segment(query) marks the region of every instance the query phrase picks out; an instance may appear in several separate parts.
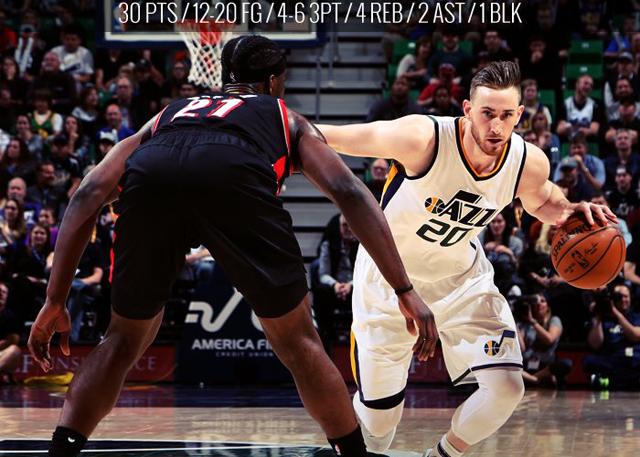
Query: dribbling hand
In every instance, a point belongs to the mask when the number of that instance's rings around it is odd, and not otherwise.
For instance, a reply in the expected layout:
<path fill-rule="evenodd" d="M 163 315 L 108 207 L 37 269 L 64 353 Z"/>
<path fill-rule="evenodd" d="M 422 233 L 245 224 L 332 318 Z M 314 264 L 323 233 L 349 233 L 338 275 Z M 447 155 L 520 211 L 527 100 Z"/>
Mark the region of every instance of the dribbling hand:
<path fill-rule="evenodd" d="M 44 372 L 48 372 L 53 366 L 50 351 L 50 342 L 54 333 L 60 333 L 60 346 L 62 353 L 66 356 L 70 355 L 69 342 L 69 337 L 71 325 L 70 316 L 64 304 L 52 304 L 48 299 L 40 311 L 31 329 L 28 341 L 28 347 L 31 354 Z"/>
<path fill-rule="evenodd" d="M 434 357 L 438 336 L 433 314 L 424 302 L 414 290 L 410 291 L 402 294 L 398 297 L 400 309 L 406 320 L 407 330 L 413 335 L 418 335 L 418 339 L 412 348 L 419 361 L 425 361 L 430 357 Z"/>
<path fill-rule="evenodd" d="M 583 201 L 578 203 L 573 203 L 566 208 L 560 217 L 556 220 L 555 224 L 559 226 L 565 223 L 570 216 L 576 213 L 583 213 L 588 223 L 592 226 L 596 224 L 596 218 L 606 225 L 610 222 L 617 224 L 618 222 L 617 216 L 607 206 Z"/>

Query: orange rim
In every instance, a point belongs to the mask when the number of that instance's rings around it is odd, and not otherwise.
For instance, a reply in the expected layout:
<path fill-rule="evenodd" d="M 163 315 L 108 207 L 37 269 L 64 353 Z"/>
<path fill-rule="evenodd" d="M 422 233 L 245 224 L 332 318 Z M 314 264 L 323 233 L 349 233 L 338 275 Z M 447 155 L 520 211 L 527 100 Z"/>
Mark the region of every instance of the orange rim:
<path fill-rule="evenodd" d="M 186 19 L 178 24 L 178 27 L 184 32 L 198 33 L 200 37 L 200 45 L 216 45 L 221 40 L 223 33 L 229 31 L 233 28 L 234 24 L 226 21 L 197 21 L 190 19 Z"/>

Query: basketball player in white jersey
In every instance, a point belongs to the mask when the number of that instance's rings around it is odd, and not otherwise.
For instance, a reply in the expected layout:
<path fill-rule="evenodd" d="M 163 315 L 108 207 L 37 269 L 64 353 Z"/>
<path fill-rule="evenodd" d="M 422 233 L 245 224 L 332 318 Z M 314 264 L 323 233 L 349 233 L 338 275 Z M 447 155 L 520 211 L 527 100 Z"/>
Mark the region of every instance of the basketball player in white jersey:
<path fill-rule="evenodd" d="M 434 314 L 447 369 L 454 383 L 478 382 L 479 388 L 454 413 L 450 429 L 427 455 L 456 457 L 492 434 L 507 421 L 524 394 L 521 354 L 516 336 L 516 326 L 507 302 L 493 283 L 493 270 L 477 238 L 478 233 L 517 196 L 528 212 L 545 223 L 560 224 L 575 211 L 583 212 L 591 224 L 595 217 L 606 222 L 606 215 L 616 220 L 609 208 L 584 202 L 571 204 L 549 179 L 550 165 L 545 155 L 537 146 L 527 143 L 513 131 L 524 109 L 520 102 L 520 76 L 518 66 L 511 62 L 494 62 L 476 74 L 472 80 L 470 99 L 463 102 L 464 117 L 456 118 L 413 115 L 394 120 L 347 126 L 319 126 L 330 145 L 338 151 L 355 156 L 390 158 L 394 160 L 381 203 L 412 283 Z M 370 450 L 382 451 L 389 447 L 401 416 L 414 339 L 405 329 L 405 318 L 398 310 L 396 296 L 364 249 L 360 249 L 356 261 L 353 285 L 353 325 L 352 360 L 359 391 L 354 397 L 353 402 Z"/>

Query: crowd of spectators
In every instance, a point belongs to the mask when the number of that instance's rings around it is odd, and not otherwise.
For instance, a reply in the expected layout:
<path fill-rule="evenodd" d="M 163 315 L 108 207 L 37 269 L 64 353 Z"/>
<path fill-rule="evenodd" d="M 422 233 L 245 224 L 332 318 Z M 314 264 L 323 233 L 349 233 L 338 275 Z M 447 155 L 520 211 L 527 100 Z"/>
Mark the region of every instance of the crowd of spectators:
<path fill-rule="evenodd" d="M 96 45 L 96 2 L 61 1 L 27 2 L 0 2 L 0 320 L 0 383 L 7 381 L 7 376 L 15 366 L 16 345 L 21 337 L 23 342 L 33 321 L 44 301 L 58 228 L 70 199 L 83 178 L 117 142 L 133 134 L 148 119 L 176 97 L 195 95 L 196 87 L 187 81 L 189 62 L 184 51 L 168 54 L 160 51 L 109 49 Z M 74 279 L 67 305 L 72 319 L 71 342 L 95 341 L 108 325 L 110 253 L 116 210 L 107 206 L 99 216 L 91 241 L 84 253 Z M 208 259 L 200 250 L 186 257 L 187 267 L 193 270 L 197 278 L 206 277 Z"/>
<path fill-rule="evenodd" d="M 466 27 L 418 25 L 410 20 L 402 27 L 389 27 L 383 40 L 392 83 L 389 97 L 373 106 L 367 121 L 394 119 L 399 115 L 414 114 L 419 107 L 424 114 L 454 116 L 462 115 L 462 100 L 468 98 L 471 75 L 489 62 L 497 60 L 517 60 L 522 73 L 521 94 L 525 109 L 516 130 L 525 140 L 538 146 L 546 153 L 551 164 L 550 179 L 558 185 L 572 203 L 583 200 L 608 205 L 617 216 L 628 248 L 627 261 L 621 274 L 606 291 L 586 291 L 572 287 L 557 274 L 550 261 L 551 241 L 556 229 L 528 216 L 517 200 L 494 219 L 480 237 L 487 255 L 494 267 L 496 284 L 512 304 L 520 331 L 520 340 L 525 358 L 525 380 L 532 384 L 549 383 L 561 385 L 571 366 L 570 361 L 555 359 L 555 349 L 561 342 L 578 349 L 588 347 L 593 353 L 582 368 L 600 385 L 627 386 L 640 387 L 640 324 L 634 311 L 640 298 L 640 145 L 638 141 L 640 122 L 640 26 L 640 4 L 583 0 L 561 0 L 549 2 L 521 2 L 523 25 L 498 27 L 478 24 Z M 399 57 L 397 51 L 414 42 L 415 53 Z M 578 52 L 589 46 L 601 51 L 586 58 Z"/>

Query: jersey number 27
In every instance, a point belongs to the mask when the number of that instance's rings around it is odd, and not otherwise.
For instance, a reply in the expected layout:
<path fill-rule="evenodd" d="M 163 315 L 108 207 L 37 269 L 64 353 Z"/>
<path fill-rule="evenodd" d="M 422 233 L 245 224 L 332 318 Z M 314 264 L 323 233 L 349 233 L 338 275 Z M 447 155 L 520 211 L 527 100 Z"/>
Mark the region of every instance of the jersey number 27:
<path fill-rule="evenodd" d="M 195 118 L 200 117 L 204 110 L 208 108 L 215 103 L 215 107 L 207 112 L 207 114 L 203 117 L 216 117 L 223 118 L 231 112 L 241 106 L 244 102 L 243 100 L 234 98 L 230 99 L 213 100 L 209 98 L 199 98 L 192 101 L 176 113 L 171 120 L 172 121 L 180 117 L 188 117 Z"/>

